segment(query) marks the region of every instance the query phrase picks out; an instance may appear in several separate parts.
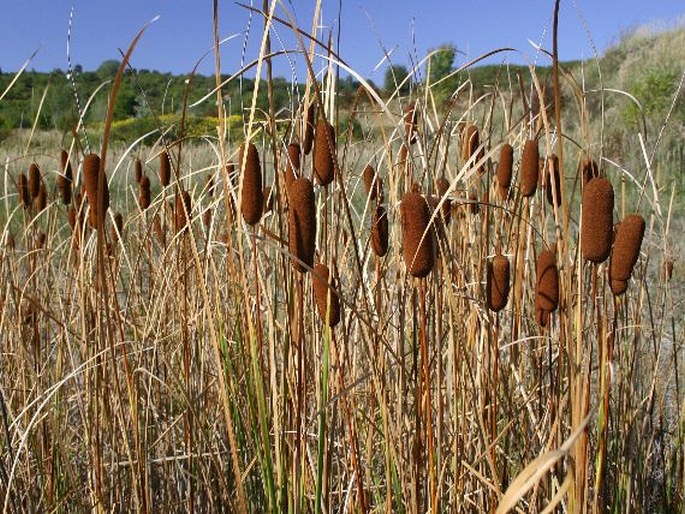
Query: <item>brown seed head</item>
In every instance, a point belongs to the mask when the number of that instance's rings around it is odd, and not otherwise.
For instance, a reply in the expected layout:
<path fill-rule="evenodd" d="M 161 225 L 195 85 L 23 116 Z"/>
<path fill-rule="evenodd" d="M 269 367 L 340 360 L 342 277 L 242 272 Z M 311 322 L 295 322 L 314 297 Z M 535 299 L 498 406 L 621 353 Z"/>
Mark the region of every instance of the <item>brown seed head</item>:
<path fill-rule="evenodd" d="M 60 173 L 57 178 L 57 184 L 61 194 L 62 200 L 64 205 L 68 205 L 71 203 L 72 191 L 73 172 L 67 151 L 62 148 L 60 155 L 61 168 Z"/>
<path fill-rule="evenodd" d="M 663 280 L 666 282 L 670 281 L 672 278 L 674 266 L 674 262 L 673 259 L 667 259 L 663 264 Z"/>
<path fill-rule="evenodd" d="M 96 228 L 104 223 L 106 212 L 109 206 L 109 194 L 107 182 L 105 174 L 100 169 L 100 159 L 98 155 L 92 153 L 85 156 L 83 164 L 83 170 L 86 193 L 90 209 L 89 219 L 91 226 Z M 103 190 L 102 201 L 98 204 L 98 189 L 102 183 Z"/>
<path fill-rule="evenodd" d="M 557 309 L 559 301 L 559 279 L 558 270 L 555 261 L 555 256 L 553 250 L 546 250 L 539 255 L 536 267 L 536 273 L 537 277 L 536 286 L 536 297 L 535 301 L 536 317 L 541 325 L 545 327 L 546 323 L 540 323 L 541 320 L 547 320 L 550 314 Z M 542 315 L 538 316 L 538 311 L 542 311 Z"/>
<path fill-rule="evenodd" d="M 36 237 L 35 244 L 37 250 L 43 249 L 45 245 L 46 240 L 46 236 L 45 232 L 40 231 Z"/>
<path fill-rule="evenodd" d="M 31 198 L 35 199 L 38 195 L 41 181 L 41 175 L 39 167 L 36 163 L 31 163 L 29 168 L 28 175 L 28 180 L 29 190 Z"/>
<path fill-rule="evenodd" d="M 244 161 L 242 193 L 241 198 L 241 211 L 243 218 L 248 225 L 254 226 L 261 219 L 263 211 L 263 194 L 261 168 L 259 155 L 256 147 L 253 143 L 249 143 L 247 151 L 247 155 L 244 158 L 244 144 L 240 150 L 240 162 L 242 167 Z"/>
<path fill-rule="evenodd" d="M 434 231 L 429 228 L 429 222 L 431 217 L 429 208 L 425 198 L 418 193 L 410 192 L 403 196 L 400 207 L 401 213 L 403 252 L 405 263 L 410 274 L 417 278 L 424 278 L 431 272 L 435 261 L 435 252 Z"/>
<path fill-rule="evenodd" d="M 163 188 L 169 185 L 171 176 L 171 164 L 170 157 L 167 151 L 165 149 L 160 155 L 160 182 Z"/>
<path fill-rule="evenodd" d="M 166 246 L 166 232 L 165 228 L 162 224 L 160 216 L 156 213 L 153 219 L 153 231 L 155 235 L 159 242 L 162 246 Z"/>
<path fill-rule="evenodd" d="M 385 256 L 388 250 L 388 220 L 386 211 L 384 207 L 379 204 L 374 210 L 372 214 L 371 241 L 374 253 L 379 257 Z"/>
<path fill-rule="evenodd" d="M 501 146 L 499 159 L 496 172 L 499 185 L 500 188 L 507 190 L 511 184 L 513 164 L 513 148 L 511 144 L 506 143 Z"/>
<path fill-rule="evenodd" d="M 211 209 L 207 208 L 203 213 L 203 224 L 207 227 L 209 227 L 211 223 L 212 213 Z"/>
<path fill-rule="evenodd" d="M 134 178 L 136 182 L 136 183 L 140 183 L 141 180 L 143 176 L 143 167 L 142 162 L 138 157 L 134 162 Z"/>
<path fill-rule="evenodd" d="M 25 174 L 21 173 L 18 178 L 18 194 L 21 202 L 25 208 L 30 207 L 31 203 L 31 198 L 30 191 L 27 178 Z"/>
<path fill-rule="evenodd" d="M 378 184 L 376 179 L 375 181 L 376 174 L 374 168 L 369 163 L 364 169 L 363 174 L 363 178 L 366 192 L 371 202 L 377 198 L 377 194 Z"/>
<path fill-rule="evenodd" d="M 582 241 L 581 248 L 584 259 L 596 263 L 600 263 L 606 260 L 610 254 L 613 235 L 613 220 L 614 192 L 611 184 L 606 178 L 593 178 L 586 186 L 582 195 Z"/>
<path fill-rule="evenodd" d="M 539 171 L 539 151 L 537 141 L 533 140 L 527 140 L 524 145 L 522 154 L 520 172 L 521 176 L 520 181 L 520 192 L 525 197 L 530 197 L 535 194 L 537 187 Z"/>
<path fill-rule="evenodd" d="M 313 270 L 313 286 L 315 299 L 319 315 L 323 321 L 328 323 L 328 326 L 333 327 L 339 323 L 340 319 L 340 302 L 338 297 L 333 291 L 329 285 L 331 282 L 331 274 L 327 266 L 318 262 Z"/>
<path fill-rule="evenodd" d="M 510 268 L 509 261 L 505 256 L 498 254 L 492 260 L 487 262 L 487 275 L 486 290 L 487 304 L 488 308 L 494 312 L 498 312 L 506 306 L 510 287 Z"/>
<path fill-rule="evenodd" d="M 301 175 L 301 151 L 299 143 L 290 143 L 287 148 L 287 155 L 288 159 L 285 168 L 285 173 L 286 189 L 288 190 L 293 181 Z"/>
<path fill-rule="evenodd" d="M 143 211 L 148 208 L 151 202 L 150 180 L 145 174 L 141 179 L 139 183 L 139 198 L 138 196 L 140 207 Z"/>
<path fill-rule="evenodd" d="M 314 259 L 316 236 L 316 216 L 313 186 L 310 180 L 303 177 L 293 181 L 290 190 L 289 233 L 289 250 L 293 267 L 299 272 L 304 273 L 314 265 Z"/>
<path fill-rule="evenodd" d="M 15 250 L 15 239 L 12 233 L 8 232 L 6 236 L 5 244 L 7 249 L 11 251 Z"/>
<path fill-rule="evenodd" d="M 626 282 L 627 288 L 627 282 L 632 274 L 633 269 L 639 257 L 640 250 L 645 230 L 645 222 L 643 217 L 638 214 L 633 214 L 626 217 L 623 221 L 618 224 L 610 260 L 609 275 L 611 279 L 611 284 L 612 292 L 617 295 L 626 291 L 617 292 L 614 288 L 614 282 Z"/>
<path fill-rule="evenodd" d="M 334 178 L 334 158 L 336 145 L 335 140 L 335 131 L 333 126 L 322 118 L 317 121 L 314 144 L 313 167 L 314 175 L 319 185 L 326 186 L 332 182 Z"/>
<path fill-rule="evenodd" d="M 441 201 L 447 194 L 449 190 L 450 184 L 449 180 L 443 175 L 437 179 L 436 186 L 437 184 L 438 201 Z M 442 217 L 446 226 L 449 224 L 451 219 L 452 203 L 451 199 L 448 197 L 446 197 L 441 209 Z"/>
<path fill-rule="evenodd" d="M 311 151 L 314 140 L 314 131 L 316 120 L 316 105 L 314 101 L 312 101 L 309 106 L 307 110 L 307 115 L 304 121 L 305 125 L 304 132 L 302 150 L 307 156 Z"/>
<path fill-rule="evenodd" d="M 43 184 L 42 180 L 39 186 L 39 191 L 37 196 L 34 200 L 34 204 L 37 212 L 40 212 L 46 208 L 47 204 L 47 194 L 44 183 Z"/>

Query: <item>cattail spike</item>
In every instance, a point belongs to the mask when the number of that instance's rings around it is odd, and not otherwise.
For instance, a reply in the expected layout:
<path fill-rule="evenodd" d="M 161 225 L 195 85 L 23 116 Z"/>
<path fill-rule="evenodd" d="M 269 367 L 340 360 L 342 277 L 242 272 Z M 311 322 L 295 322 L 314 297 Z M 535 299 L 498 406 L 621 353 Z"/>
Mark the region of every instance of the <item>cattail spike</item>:
<path fill-rule="evenodd" d="M 335 327 L 340 322 L 340 301 L 337 295 L 329 285 L 331 282 L 331 274 L 327 266 L 318 262 L 313 270 L 313 283 L 314 295 L 319 315 L 321 319 L 331 327 Z"/>
<path fill-rule="evenodd" d="M 241 211 L 243 218 L 247 224 L 253 226 L 258 223 L 262 216 L 263 212 L 263 197 L 262 180 L 260 160 L 257 149 L 254 144 L 249 143 L 246 157 L 243 156 L 244 144 L 240 151 L 240 165 L 244 166 L 243 173 L 243 180 L 241 200 Z"/>
<path fill-rule="evenodd" d="M 316 128 L 314 145 L 313 166 L 314 175 L 319 185 L 326 186 L 333 182 L 334 176 L 335 132 L 334 127 L 322 118 L 317 123 Z"/>
<path fill-rule="evenodd" d="M 584 259 L 596 263 L 601 263 L 609 257 L 613 236 L 613 220 L 614 194 L 612 184 L 606 178 L 593 178 L 586 186 L 582 195 L 582 218 L 581 222 L 582 238 L 581 248 Z"/>
<path fill-rule="evenodd" d="M 418 193 L 411 192 L 405 194 L 401 202 L 402 237 L 404 260 L 410 274 L 417 278 L 424 278 L 431 272 L 435 261 L 435 252 L 434 231 L 429 228 L 429 222 L 431 217 L 428 205 L 424 197 Z"/>
<path fill-rule="evenodd" d="M 521 161 L 520 172 L 520 191 L 522 196 L 526 197 L 530 197 L 534 195 L 537 189 L 539 170 L 539 151 L 537 141 L 533 140 L 527 140 L 524 145 Z"/>
<path fill-rule="evenodd" d="M 303 177 L 294 181 L 290 190 L 289 233 L 289 247 L 293 268 L 302 273 L 307 272 L 314 264 L 314 259 L 316 236 L 316 218 L 315 201 L 312 183 L 309 179 Z"/>
<path fill-rule="evenodd" d="M 628 216 L 617 226 L 615 238 L 611 254 L 609 270 L 610 284 L 613 294 L 618 295 L 623 294 L 627 288 L 627 283 L 631 276 L 635 265 L 639 257 L 640 250 L 645 230 L 645 222 L 643 217 L 638 214 L 633 214 Z"/>
<path fill-rule="evenodd" d="M 384 207 L 379 205 L 374 209 L 372 217 L 371 238 L 372 247 L 375 254 L 379 257 L 385 256 L 388 250 L 388 220 L 386 211 Z"/>

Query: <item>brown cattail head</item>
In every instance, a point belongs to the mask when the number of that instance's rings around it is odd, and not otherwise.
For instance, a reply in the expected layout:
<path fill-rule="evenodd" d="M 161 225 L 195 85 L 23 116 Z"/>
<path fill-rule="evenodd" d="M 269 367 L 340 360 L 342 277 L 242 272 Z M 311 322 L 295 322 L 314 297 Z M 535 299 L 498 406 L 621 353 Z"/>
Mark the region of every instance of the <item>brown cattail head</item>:
<path fill-rule="evenodd" d="M 35 241 L 35 246 L 37 250 L 43 249 L 45 245 L 46 239 L 46 234 L 42 231 L 37 234 Z"/>
<path fill-rule="evenodd" d="M 610 281 L 612 292 L 616 295 L 622 294 L 627 287 L 627 282 L 632 274 L 633 269 L 638 259 L 645 230 L 645 222 L 643 217 L 638 214 L 633 214 L 628 216 L 621 222 L 617 225 L 615 238 L 611 255 L 609 271 Z"/>
<path fill-rule="evenodd" d="M 442 205 L 441 211 L 442 215 L 445 225 L 449 224 L 451 219 L 452 203 L 451 199 L 446 196 L 449 190 L 450 184 L 449 180 L 443 175 L 438 178 L 436 183 L 438 196 L 438 201 L 440 201 L 445 197 L 446 197 Z"/>
<path fill-rule="evenodd" d="M 668 259 L 664 261 L 663 265 L 662 278 L 664 282 L 668 282 L 672 279 L 674 267 L 674 259 Z"/>
<path fill-rule="evenodd" d="M 138 157 L 134 162 L 134 178 L 136 182 L 136 183 L 140 183 L 141 180 L 143 176 L 143 167 L 142 162 Z"/>
<path fill-rule="evenodd" d="M 12 233 L 8 232 L 6 236 L 5 243 L 6 248 L 11 251 L 14 251 L 16 246 L 15 243 L 15 239 Z"/>
<path fill-rule="evenodd" d="M 46 208 L 47 204 L 47 194 L 45 186 L 43 182 L 41 181 L 39 186 L 39 190 L 38 194 L 34 200 L 34 205 L 37 212 L 40 212 Z"/>
<path fill-rule="evenodd" d="M 246 156 L 244 156 L 244 144 L 240 150 L 240 165 L 244 166 L 243 173 L 243 180 L 241 200 L 241 211 L 243 218 L 248 225 L 254 226 L 261 219 L 263 212 L 263 201 L 262 176 L 261 171 L 260 158 L 256 147 L 253 143 L 249 143 Z"/>
<path fill-rule="evenodd" d="M 316 105 L 314 101 L 312 101 L 309 106 L 307 110 L 306 118 L 304 121 L 305 124 L 304 129 L 303 141 L 302 150 L 307 156 L 311 151 L 314 140 L 314 129 L 316 121 Z"/>
<path fill-rule="evenodd" d="M 211 223 L 212 215 L 212 213 L 211 208 L 207 208 L 203 213 L 202 219 L 203 221 L 204 226 L 209 227 Z"/>
<path fill-rule="evenodd" d="M 299 143 L 290 143 L 287 148 L 287 155 L 288 159 L 286 163 L 285 174 L 286 190 L 288 190 L 293 181 L 299 177 L 301 173 L 301 151 Z"/>
<path fill-rule="evenodd" d="M 410 192 L 403 196 L 400 207 L 401 213 L 403 252 L 405 263 L 410 274 L 417 278 L 424 278 L 431 272 L 435 261 L 435 253 L 434 230 L 429 229 L 429 224 L 431 216 L 429 208 L 425 198 L 418 193 Z"/>
<path fill-rule="evenodd" d="M 332 277 L 328 267 L 321 263 L 317 263 L 313 270 L 313 283 L 314 295 L 319 315 L 324 322 L 327 322 L 328 326 L 334 327 L 340 322 L 340 302 L 338 297 L 329 285 Z"/>
<path fill-rule="evenodd" d="M 582 195 L 582 218 L 581 222 L 582 236 L 581 248 L 584 259 L 596 263 L 601 263 L 609 257 L 613 236 L 613 221 L 614 193 L 611 183 L 605 178 L 593 178 L 586 186 Z"/>
<path fill-rule="evenodd" d="M 409 144 L 413 144 L 417 141 L 418 123 L 418 112 L 415 103 L 412 103 L 407 106 L 405 110 L 404 117 L 406 137 Z"/>
<path fill-rule="evenodd" d="M 57 178 L 57 184 L 61 194 L 62 200 L 64 205 L 68 205 L 71 203 L 73 174 L 68 152 L 62 148 L 60 156 L 61 168 L 60 173 Z"/>
<path fill-rule="evenodd" d="M 513 164 L 513 149 L 512 145 L 508 143 L 504 143 L 500 150 L 500 154 L 496 172 L 499 185 L 500 188 L 508 191 L 511 184 Z"/>
<path fill-rule="evenodd" d="M 109 194 L 107 182 L 104 172 L 100 170 L 101 165 L 99 155 L 92 153 L 85 156 L 83 164 L 83 170 L 86 193 L 90 209 L 89 219 L 91 226 L 96 227 L 104 225 L 105 215 L 109 205 Z M 98 203 L 98 188 L 103 186 L 103 195 L 100 203 Z"/>
<path fill-rule="evenodd" d="M 533 140 L 527 140 L 524 145 L 521 161 L 520 174 L 520 191 L 523 197 L 530 197 L 535 194 L 537 187 L 539 171 L 539 151 L 537 141 Z"/>
<path fill-rule="evenodd" d="M 160 182 L 163 188 L 169 185 L 171 176 L 171 164 L 170 157 L 166 149 L 160 155 Z"/>
<path fill-rule="evenodd" d="M 159 214 L 155 214 L 153 220 L 153 232 L 161 245 L 166 247 L 166 233 L 165 226 L 163 226 L 161 219 Z"/>
<path fill-rule="evenodd" d="M 386 211 L 384 207 L 379 204 L 374 210 L 372 214 L 371 239 L 372 247 L 375 254 L 379 257 L 385 256 L 388 250 L 388 220 Z"/>
<path fill-rule="evenodd" d="M 307 272 L 314 264 L 314 259 L 316 235 L 316 219 L 315 200 L 312 182 L 308 179 L 301 177 L 292 183 L 290 191 L 289 232 L 289 249 L 293 267 L 301 273 Z"/>
<path fill-rule="evenodd" d="M 25 174 L 21 173 L 18 178 L 18 194 L 21 202 L 24 208 L 30 207 L 31 203 L 31 198 L 29 186 L 27 178 Z"/>
<path fill-rule="evenodd" d="M 541 326 L 546 326 L 549 319 L 549 315 L 557 309 L 559 301 L 559 275 L 555 260 L 555 255 L 553 250 L 546 250 L 539 255 L 536 267 L 536 273 L 537 277 L 536 286 L 535 313 L 536 319 Z"/>
<path fill-rule="evenodd" d="M 551 154 L 547 159 L 545 178 L 546 182 L 546 195 L 547 201 L 550 205 L 559 207 L 561 203 L 561 175 L 559 167 L 559 160 L 556 154 Z"/>
<path fill-rule="evenodd" d="M 144 175 L 141 179 L 139 183 L 139 197 L 138 197 L 141 210 L 145 210 L 150 206 L 151 200 L 150 181 L 148 176 Z"/>
<path fill-rule="evenodd" d="M 599 168 L 596 162 L 588 157 L 582 162 L 582 184 L 584 188 L 591 179 L 600 177 L 600 173 Z"/>
<path fill-rule="evenodd" d="M 368 196 L 370 201 L 376 200 L 378 197 L 378 191 L 380 184 L 380 179 L 376 177 L 375 169 L 369 163 L 364 169 L 363 174 L 363 178 L 366 192 Z"/>
<path fill-rule="evenodd" d="M 192 207 L 190 194 L 186 191 L 182 191 L 176 195 L 175 208 L 175 227 L 177 232 L 181 232 L 187 227 Z"/>
<path fill-rule="evenodd" d="M 74 230 L 76 226 L 77 220 L 78 215 L 76 207 L 72 205 L 72 206 L 69 207 L 68 212 L 68 221 L 70 226 L 72 230 Z"/>
<path fill-rule="evenodd" d="M 314 144 L 313 167 L 314 175 L 319 185 L 326 186 L 332 182 L 334 178 L 334 159 L 336 144 L 334 127 L 324 119 L 322 118 L 317 121 Z"/>
<path fill-rule="evenodd" d="M 39 167 L 36 163 L 31 163 L 29 167 L 28 176 L 28 182 L 29 190 L 31 198 L 35 199 L 38 195 L 41 181 L 41 175 Z"/>
<path fill-rule="evenodd" d="M 498 254 L 492 260 L 487 262 L 487 275 L 486 290 L 487 304 L 488 308 L 494 312 L 498 312 L 506 306 L 510 287 L 510 267 L 509 260 L 505 256 Z"/>

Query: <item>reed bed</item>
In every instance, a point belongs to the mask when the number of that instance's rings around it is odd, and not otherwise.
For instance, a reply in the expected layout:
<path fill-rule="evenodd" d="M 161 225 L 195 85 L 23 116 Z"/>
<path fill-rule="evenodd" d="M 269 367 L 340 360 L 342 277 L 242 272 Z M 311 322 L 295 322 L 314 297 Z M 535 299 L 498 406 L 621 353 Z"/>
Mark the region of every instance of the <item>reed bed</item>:
<path fill-rule="evenodd" d="M 2 192 L 0 331 L 2 342 L 0 500 L 5 511 L 194 512 L 680 512 L 684 507 L 682 340 L 680 272 L 674 251 L 671 191 L 650 188 L 651 162 L 635 164 L 647 173 L 643 182 L 628 180 L 639 172 L 600 161 L 580 83 L 562 74 L 554 105 L 530 111 L 531 100 L 511 76 L 483 98 L 474 98 L 467 81 L 452 93 L 447 108 L 437 108 L 435 84 L 413 82 L 407 98 L 396 92 L 385 99 L 364 82 L 351 115 L 365 128 L 361 140 L 341 131 L 334 72 L 317 77 L 309 60 L 306 95 L 277 116 L 246 107 L 244 139 L 235 143 L 211 133 L 195 143 L 160 139 L 153 145 L 89 148 L 80 134 L 52 156 L 18 154 L 6 164 Z M 314 35 L 310 43 L 336 67 L 340 59 Z M 270 15 L 277 5 L 265 2 L 265 27 L 288 22 Z M 577 134 L 563 133 L 572 116 L 587 125 Z M 578 103 L 561 111 L 559 87 Z M 271 60 L 264 44 L 258 67 Z M 314 54 L 300 41 L 304 60 Z M 119 70 L 120 79 L 136 38 Z M 116 102 L 116 79 L 109 96 Z"/>

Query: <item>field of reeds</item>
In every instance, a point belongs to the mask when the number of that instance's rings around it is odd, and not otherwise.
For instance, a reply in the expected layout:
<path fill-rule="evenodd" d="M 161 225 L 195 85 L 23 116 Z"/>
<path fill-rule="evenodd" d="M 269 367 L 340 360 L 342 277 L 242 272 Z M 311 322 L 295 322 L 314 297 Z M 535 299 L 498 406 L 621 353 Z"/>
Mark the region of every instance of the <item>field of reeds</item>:
<path fill-rule="evenodd" d="M 631 512 L 683 512 L 685 487 L 682 291 L 673 236 L 683 227 L 676 208 L 676 182 L 657 181 L 660 135 L 637 131 L 626 144 L 637 145 L 639 158 L 623 162 L 603 159 L 602 114 L 588 109 L 588 86 L 557 62 L 555 9 L 553 49 L 543 55 L 552 65 L 552 75 L 544 84 L 530 66 L 529 87 L 502 67 L 499 83 L 478 97 L 468 79 L 442 99 L 430 77 L 382 96 L 351 69 L 328 42 L 293 24 L 281 4 L 264 2 L 261 52 L 254 59 L 254 99 L 265 88 L 271 100 L 272 60 L 285 57 L 270 45 L 269 26 L 294 32 L 309 72 L 304 95 L 292 99 L 292 109 L 262 111 L 245 105 L 241 140 L 230 138 L 220 101 L 215 133 L 184 138 L 183 118 L 172 128 L 159 125 L 152 142 L 109 145 L 116 95 L 138 38 L 133 41 L 116 75 L 98 94 L 108 94 L 109 109 L 99 138 L 79 124 L 58 143 L 30 130 L 16 136 L 13 147 L 2 147 L 4 172 L 0 190 L 0 340 L 2 347 L 0 374 L 0 500 L 6 512 Z M 362 136 L 341 127 L 335 88 L 340 67 L 361 82 L 348 115 L 360 124 Z M 222 100 L 218 56 L 216 89 L 199 102 Z"/>

